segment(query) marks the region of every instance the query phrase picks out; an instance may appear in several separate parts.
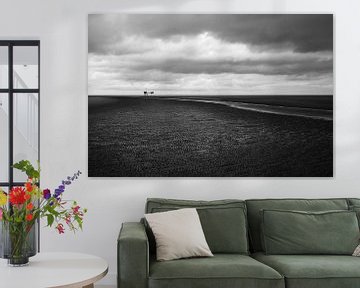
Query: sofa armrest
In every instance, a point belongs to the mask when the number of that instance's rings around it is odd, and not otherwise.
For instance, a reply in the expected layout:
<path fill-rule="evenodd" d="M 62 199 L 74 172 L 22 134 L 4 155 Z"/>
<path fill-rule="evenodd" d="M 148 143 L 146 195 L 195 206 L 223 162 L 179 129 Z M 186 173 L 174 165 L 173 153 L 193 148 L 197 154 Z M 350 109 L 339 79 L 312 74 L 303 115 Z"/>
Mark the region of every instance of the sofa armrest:
<path fill-rule="evenodd" d="M 148 240 L 144 225 L 140 223 L 123 223 L 119 235 L 117 245 L 117 251 L 118 253 L 117 258 L 118 266 L 117 270 L 118 276 L 118 288 L 146 288 L 147 286 L 149 270 L 149 247 Z"/>

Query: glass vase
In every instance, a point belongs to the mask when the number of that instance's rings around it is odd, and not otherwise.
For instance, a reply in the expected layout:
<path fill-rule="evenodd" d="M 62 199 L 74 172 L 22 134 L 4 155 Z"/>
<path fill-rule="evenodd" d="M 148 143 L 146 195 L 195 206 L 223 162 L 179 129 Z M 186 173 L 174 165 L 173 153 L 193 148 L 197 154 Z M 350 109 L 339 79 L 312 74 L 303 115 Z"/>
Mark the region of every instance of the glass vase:
<path fill-rule="evenodd" d="M 28 265 L 29 261 L 29 257 L 36 255 L 37 249 L 37 239 L 36 235 L 37 225 L 36 223 L 30 227 L 28 222 L 14 222 L 0 221 L 1 228 L 0 257 L 8 260 L 8 266 L 23 266 Z"/>

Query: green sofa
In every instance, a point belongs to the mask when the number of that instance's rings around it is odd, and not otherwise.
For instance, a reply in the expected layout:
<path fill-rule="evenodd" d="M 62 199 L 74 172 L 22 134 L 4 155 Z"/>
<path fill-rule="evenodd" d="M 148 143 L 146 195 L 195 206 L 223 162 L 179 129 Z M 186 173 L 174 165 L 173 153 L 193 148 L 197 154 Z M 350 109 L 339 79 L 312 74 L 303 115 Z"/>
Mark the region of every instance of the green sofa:
<path fill-rule="evenodd" d="M 321 254 L 317 255 L 305 253 L 301 256 L 301 248 L 297 251 L 297 255 L 281 255 L 264 253 L 264 236 L 262 232 L 263 218 L 264 211 L 308 211 L 304 217 L 323 217 L 335 225 L 329 216 L 339 213 L 346 223 L 338 223 L 338 227 L 349 226 L 353 231 L 356 224 L 356 237 L 358 242 L 358 222 L 356 218 L 357 212 L 360 216 L 360 199 L 270 199 L 202 201 L 159 199 L 147 199 L 145 213 L 162 212 L 177 209 L 191 207 L 197 208 L 205 236 L 214 257 L 185 259 L 160 262 L 155 260 L 156 247 L 154 237 L 144 221 L 123 224 L 118 239 L 118 288 L 125 288 L 266 288 L 355 288 L 360 287 L 360 257 L 355 257 L 348 255 Z M 342 243 L 337 238 L 337 243 L 329 241 L 330 245 L 336 247 Z M 349 221 L 350 217 L 355 217 L 356 221 Z M 271 234 L 269 240 L 277 240 Z M 347 245 L 355 245 L 350 240 Z M 303 215 L 294 215 L 294 217 L 303 217 Z"/>

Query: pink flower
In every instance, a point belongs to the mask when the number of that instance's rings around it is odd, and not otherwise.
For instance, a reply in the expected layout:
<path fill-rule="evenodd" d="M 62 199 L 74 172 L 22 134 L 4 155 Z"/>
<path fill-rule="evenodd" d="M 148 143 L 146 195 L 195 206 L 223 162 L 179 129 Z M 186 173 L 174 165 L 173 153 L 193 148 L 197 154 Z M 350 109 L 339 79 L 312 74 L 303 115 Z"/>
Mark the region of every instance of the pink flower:
<path fill-rule="evenodd" d="M 55 228 L 57 229 L 59 234 L 63 234 L 65 230 L 63 226 L 63 224 L 59 223 Z"/>
<path fill-rule="evenodd" d="M 71 215 L 69 214 L 67 214 L 65 218 L 66 223 L 68 226 L 71 222 Z"/>
<path fill-rule="evenodd" d="M 74 206 L 76 207 L 72 207 L 73 213 L 75 215 L 79 214 L 79 212 L 80 206 Z"/>
<path fill-rule="evenodd" d="M 3 216 L 3 212 L 1 207 L 0 209 L 0 220 L 2 220 Z"/>

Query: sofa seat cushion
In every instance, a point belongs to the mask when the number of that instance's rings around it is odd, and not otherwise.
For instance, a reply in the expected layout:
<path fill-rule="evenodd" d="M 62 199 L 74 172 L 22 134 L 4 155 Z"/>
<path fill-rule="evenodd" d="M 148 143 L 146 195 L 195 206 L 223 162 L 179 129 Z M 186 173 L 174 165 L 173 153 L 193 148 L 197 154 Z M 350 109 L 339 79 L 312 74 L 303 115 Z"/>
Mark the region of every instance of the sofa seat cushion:
<path fill-rule="evenodd" d="M 258 288 L 285 288 L 284 278 L 278 272 L 246 255 L 224 254 L 216 254 L 212 258 L 196 258 L 176 260 L 172 261 L 160 262 L 155 261 L 154 259 L 150 261 L 149 278 L 149 288 L 160 288 L 164 287 L 181 288 L 220 288 L 233 288 L 237 287 Z"/>
<path fill-rule="evenodd" d="M 358 257 L 338 255 L 266 255 L 263 253 L 256 253 L 251 256 L 257 260 L 273 268 L 285 277 L 286 288 L 316 288 L 320 287 L 333 288 L 356 288 L 360 287 L 360 258 Z"/>

